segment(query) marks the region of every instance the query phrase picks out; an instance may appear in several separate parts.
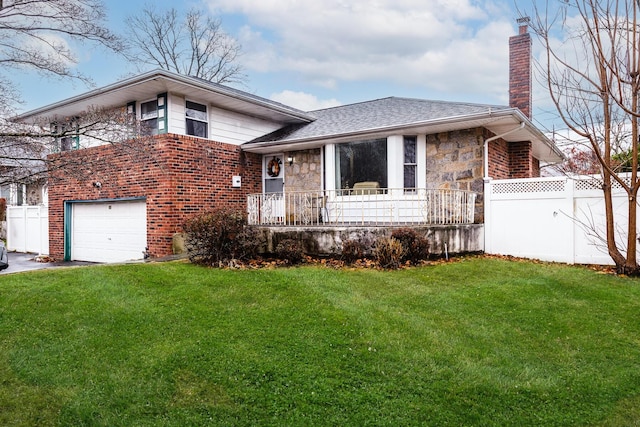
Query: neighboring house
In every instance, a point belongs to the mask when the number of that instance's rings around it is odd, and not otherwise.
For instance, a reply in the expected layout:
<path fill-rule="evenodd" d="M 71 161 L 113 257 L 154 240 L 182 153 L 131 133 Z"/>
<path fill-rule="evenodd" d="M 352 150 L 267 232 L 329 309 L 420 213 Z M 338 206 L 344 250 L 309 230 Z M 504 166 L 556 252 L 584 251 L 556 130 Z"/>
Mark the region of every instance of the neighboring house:
<path fill-rule="evenodd" d="M 12 183 L 0 185 L 0 198 L 4 198 L 6 200 L 7 206 L 36 205 L 47 205 L 47 188 L 44 180 L 34 180 L 36 181 L 31 181 L 27 184 L 21 183 Z"/>
<path fill-rule="evenodd" d="M 4 198 L 8 206 L 35 205 L 47 205 L 47 190 L 44 163 L 40 161 L 30 160 L 35 153 L 27 152 L 6 140 L 1 144 L 0 153 L 0 198 Z"/>
<path fill-rule="evenodd" d="M 512 38 L 511 107 L 421 100 L 393 97 L 316 111 L 305 112 L 228 87 L 164 71 L 154 71 L 21 115 L 18 120 L 31 123 L 46 117 L 82 119 L 82 113 L 94 107 L 119 108 L 136 117 L 150 136 L 141 146 L 83 141 L 79 135 L 75 144 L 61 144 L 61 151 L 50 159 L 75 164 L 81 175 L 52 170 L 48 190 L 50 255 L 58 260 L 117 261 L 171 255 L 173 238 L 188 217 L 219 205 L 246 209 L 253 224 L 339 227 L 355 224 L 462 224 L 483 222 L 482 192 L 485 178 L 538 177 L 541 162 L 558 162 L 563 156 L 530 120 L 530 39 L 525 26 L 520 35 Z"/>

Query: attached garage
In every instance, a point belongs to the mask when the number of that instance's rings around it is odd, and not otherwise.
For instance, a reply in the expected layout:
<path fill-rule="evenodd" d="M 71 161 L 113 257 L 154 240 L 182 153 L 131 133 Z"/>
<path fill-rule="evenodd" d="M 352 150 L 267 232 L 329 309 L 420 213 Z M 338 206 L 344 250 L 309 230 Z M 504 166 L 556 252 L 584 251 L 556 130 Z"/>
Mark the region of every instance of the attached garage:
<path fill-rule="evenodd" d="M 119 262 L 143 259 L 147 244 L 147 236 L 146 201 L 142 199 L 133 200 L 79 201 L 65 203 L 65 259 L 95 262 Z"/>

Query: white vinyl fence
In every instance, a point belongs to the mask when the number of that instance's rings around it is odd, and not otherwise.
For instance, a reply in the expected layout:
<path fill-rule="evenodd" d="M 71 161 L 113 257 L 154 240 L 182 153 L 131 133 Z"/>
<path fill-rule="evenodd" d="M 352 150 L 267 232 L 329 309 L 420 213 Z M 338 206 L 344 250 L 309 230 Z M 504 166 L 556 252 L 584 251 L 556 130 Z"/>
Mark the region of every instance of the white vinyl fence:
<path fill-rule="evenodd" d="M 605 212 L 601 178 L 597 176 L 574 178 L 563 177 L 489 181 L 485 186 L 485 253 L 497 254 L 567 263 L 612 265 L 612 261 L 606 250 Z M 628 221 L 627 195 L 615 182 L 613 188 L 613 199 L 618 247 L 626 253 L 626 230 Z"/>
<path fill-rule="evenodd" d="M 10 251 L 34 253 L 45 255 L 49 255 L 48 216 L 48 208 L 45 206 L 9 206 L 7 209 L 7 249 Z"/>

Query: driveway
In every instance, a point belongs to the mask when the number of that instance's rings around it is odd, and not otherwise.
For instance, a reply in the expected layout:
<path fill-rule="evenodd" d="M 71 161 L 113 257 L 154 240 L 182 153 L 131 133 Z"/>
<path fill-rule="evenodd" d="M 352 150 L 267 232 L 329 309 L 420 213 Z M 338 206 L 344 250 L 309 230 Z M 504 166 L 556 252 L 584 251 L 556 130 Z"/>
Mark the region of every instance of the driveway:
<path fill-rule="evenodd" d="M 7 269 L 0 271 L 0 275 L 5 274 L 15 273 L 35 270 L 48 268 L 63 267 L 86 265 L 96 265 L 93 263 L 76 261 L 66 262 L 38 262 L 35 260 L 36 254 L 12 252 L 9 252 L 8 256 L 9 262 L 9 266 Z"/>

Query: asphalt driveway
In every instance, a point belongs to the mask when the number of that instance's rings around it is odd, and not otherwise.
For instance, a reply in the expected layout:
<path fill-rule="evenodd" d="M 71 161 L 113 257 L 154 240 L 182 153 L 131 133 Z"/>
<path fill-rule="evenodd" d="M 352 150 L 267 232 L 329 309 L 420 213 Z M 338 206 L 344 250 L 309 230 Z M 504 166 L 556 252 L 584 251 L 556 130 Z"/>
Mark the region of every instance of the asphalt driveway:
<path fill-rule="evenodd" d="M 35 254 L 27 253 L 9 252 L 8 256 L 9 262 L 9 266 L 7 269 L 0 271 L 0 275 L 14 273 L 50 268 L 75 266 L 86 265 L 94 265 L 94 263 L 76 261 L 66 262 L 37 262 L 35 259 L 37 255 Z"/>

